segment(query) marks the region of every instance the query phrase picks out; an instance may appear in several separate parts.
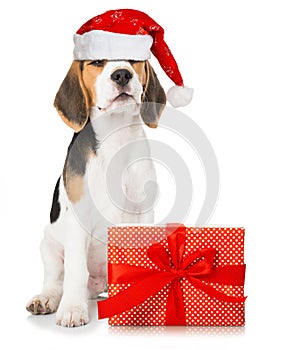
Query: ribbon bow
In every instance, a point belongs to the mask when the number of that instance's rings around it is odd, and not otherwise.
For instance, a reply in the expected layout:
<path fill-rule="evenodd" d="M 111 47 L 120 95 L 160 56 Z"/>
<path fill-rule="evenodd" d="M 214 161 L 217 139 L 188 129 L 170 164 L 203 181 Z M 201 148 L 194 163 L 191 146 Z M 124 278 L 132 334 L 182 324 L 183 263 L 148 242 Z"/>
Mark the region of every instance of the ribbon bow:
<path fill-rule="evenodd" d="M 223 302 L 238 303 L 244 302 L 247 297 L 237 297 L 231 296 L 217 290 L 205 282 L 209 282 L 230 285 L 244 285 L 245 265 L 230 265 L 219 267 L 213 267 L 216 250 L 213 248 L 198 250 L 188 255 L 183 259 L 185 250 L 186 230 L 184 226 L 167 225 L 169 253 L 159 242 L 152 245 L 147 249 L 147 255 L 152 262 L 157 266 L 157 269 L 153 269 L 125 264 L 109 264 L 109 283 L 125 283 L 131 284 L 131 286 L 112 297 L 106 300 L 98 302 L 98 313 L 99 319 L 109 317 L 131 309 L 135 306 L 139 305 L 147 299 L 158 292 L 165 286 L 169 284 L 169 288 L 166 306 L 166 325 L 185 325 L 185 310 L 182 289 L 180 281 L 184 278 L 194 287 Z"/>

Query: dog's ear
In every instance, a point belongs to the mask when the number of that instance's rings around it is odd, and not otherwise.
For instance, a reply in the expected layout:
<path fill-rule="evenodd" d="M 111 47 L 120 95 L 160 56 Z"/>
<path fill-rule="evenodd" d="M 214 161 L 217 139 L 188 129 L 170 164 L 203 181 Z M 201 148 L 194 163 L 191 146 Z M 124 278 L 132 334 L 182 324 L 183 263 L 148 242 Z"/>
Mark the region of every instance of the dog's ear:
<path fill-rule="evenodd" d="M 158 127 L 158 121 L 166 103 L 166 96 L 164 90 L 161 85 L 158 79 L 156 74 L 148 61 L 145 61 L 145 80 L 144 89 L 142 97 L 141 116 L 143 120 L 149 127 L 154 128 Z"/>
<path fill-rule="evenodd" d="M 81 65 L 81 61 L 73 61 L 71 66 L 55 97 L 54 104 L 59 114 L 63 120 L 67 125 L 75 130 L 76 133 L 82 130 L 86 124 L 89 116 L 89 101 L 88 94 L 83 82 L 82 76 Z"/>

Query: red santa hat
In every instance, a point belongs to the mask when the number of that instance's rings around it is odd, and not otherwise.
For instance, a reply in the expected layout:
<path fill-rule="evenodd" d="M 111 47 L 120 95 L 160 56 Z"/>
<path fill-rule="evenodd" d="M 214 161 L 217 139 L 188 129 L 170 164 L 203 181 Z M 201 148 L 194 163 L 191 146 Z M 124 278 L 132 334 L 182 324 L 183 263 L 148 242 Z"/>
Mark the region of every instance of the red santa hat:
<path fill-rule="evenodd" d="M 120 9 L 108 11 L 91 19 L 87 22 L 78 30 L 74 36 L 74 56 L 75 60 L 121 59 L 145 61 L 151 57 L 150 52 L 152 52 L 169 78 L 176 84 L 167 91 L 167 100 L 175 107 L 186 106 L 192 100 L 193 89 L 184 86 L 183 80 L 176 62 L 169 48 L 164 40 L 164 31 L 162 27 L 146 14 L 137 10 L 127 9 Z"/>

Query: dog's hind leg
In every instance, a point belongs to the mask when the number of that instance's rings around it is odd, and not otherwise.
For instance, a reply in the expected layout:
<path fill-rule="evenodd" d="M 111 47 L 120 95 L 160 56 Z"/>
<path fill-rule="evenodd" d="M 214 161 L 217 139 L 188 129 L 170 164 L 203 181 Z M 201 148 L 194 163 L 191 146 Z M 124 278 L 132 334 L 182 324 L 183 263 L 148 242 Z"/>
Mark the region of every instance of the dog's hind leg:
<path fill-rule="evenodd" d="M 57 223 L 46 226 L 45 234 L 40 247 L 42 259 L 44 267 L 44 280 L 41 294 L 35 296 L 27 303 L 26 309 L 33 314 L 47 314 L 55 312 L 57 310 L 63 291 L 64 256 L 62 245 L 51 238 L 49 234 L 51 230 L 53 230 L 57 224 Z"/>

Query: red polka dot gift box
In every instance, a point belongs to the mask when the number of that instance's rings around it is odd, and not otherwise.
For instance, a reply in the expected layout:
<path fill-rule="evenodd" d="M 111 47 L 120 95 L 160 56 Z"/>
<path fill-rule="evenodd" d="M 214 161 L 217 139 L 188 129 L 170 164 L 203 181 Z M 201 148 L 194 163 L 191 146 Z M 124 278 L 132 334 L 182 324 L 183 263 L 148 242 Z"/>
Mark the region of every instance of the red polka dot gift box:
<path fill-rule="evenodd" d="M 244 279 L 245 275 L 244 252 L 244 228 L 192 228 L 177 224 L 170 224 L 165 226 L 123 226 L 110 228 L 108 234 L 108 287 L 109 299 L 98 302 L 98 314 L 100 319 L 108 317 L 110 325 L 182 325 L 207 326 L 244 326 Z"/>

